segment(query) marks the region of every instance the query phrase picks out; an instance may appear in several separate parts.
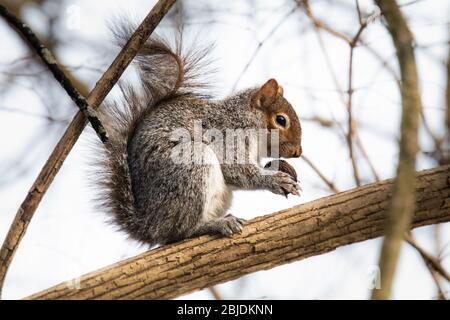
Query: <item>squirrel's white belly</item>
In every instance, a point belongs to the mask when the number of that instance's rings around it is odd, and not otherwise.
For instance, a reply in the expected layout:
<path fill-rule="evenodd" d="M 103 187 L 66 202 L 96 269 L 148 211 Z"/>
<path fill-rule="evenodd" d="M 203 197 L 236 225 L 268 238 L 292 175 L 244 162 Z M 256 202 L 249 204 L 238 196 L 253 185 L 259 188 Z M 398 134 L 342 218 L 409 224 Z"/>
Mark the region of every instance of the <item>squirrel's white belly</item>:
<path fill-rule="evenodd" d="M 204 205 L 202 214 L 204 222 L 216 219 L 224 215 L 231 204 L 231 197 L 232 193 L 230 189 L 226 184 L 224 179 L 219 161 L 215 153 L 209 146 L 205 145 L 204 152 L 204 162 L 208 169 L 205 177 L 205 194 Z"/>

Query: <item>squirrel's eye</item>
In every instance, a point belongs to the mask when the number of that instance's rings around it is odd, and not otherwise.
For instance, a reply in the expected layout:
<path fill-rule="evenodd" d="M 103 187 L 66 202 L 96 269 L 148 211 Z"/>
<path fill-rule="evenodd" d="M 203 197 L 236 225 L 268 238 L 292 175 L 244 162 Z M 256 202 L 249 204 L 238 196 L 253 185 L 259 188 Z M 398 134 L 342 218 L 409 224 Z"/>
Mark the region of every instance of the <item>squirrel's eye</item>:
<path fill-rule="evenodd" d="M 276 121 L 280 126 L 285 127 L 286 125 L 286 121 L 285 117 L 281 115 L 277 115 L 276 117 Z"/>

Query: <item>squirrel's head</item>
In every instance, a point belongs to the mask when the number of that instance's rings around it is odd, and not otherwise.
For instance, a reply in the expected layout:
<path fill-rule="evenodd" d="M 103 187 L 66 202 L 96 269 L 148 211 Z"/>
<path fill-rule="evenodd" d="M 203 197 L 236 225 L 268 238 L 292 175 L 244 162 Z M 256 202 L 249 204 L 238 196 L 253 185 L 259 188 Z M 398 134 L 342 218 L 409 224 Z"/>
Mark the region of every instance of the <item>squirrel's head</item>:
<path fill-rule="evenodd" d="M 257 90 L 252 99 L 252 105 L 264 114 L 268 130 L 279 129 L 279 150 L 280 156 L 285 158 L 300 157 L 302 152 L 301 141 L 301 129 L 300 122 L 292 106 L 283 96 L 283 88 L 279 86 L 276 80 L 270 79 L 262 86 Z M 268 142 L 268 154 L 271 154 L 271 140 L 269 137 Z"/>

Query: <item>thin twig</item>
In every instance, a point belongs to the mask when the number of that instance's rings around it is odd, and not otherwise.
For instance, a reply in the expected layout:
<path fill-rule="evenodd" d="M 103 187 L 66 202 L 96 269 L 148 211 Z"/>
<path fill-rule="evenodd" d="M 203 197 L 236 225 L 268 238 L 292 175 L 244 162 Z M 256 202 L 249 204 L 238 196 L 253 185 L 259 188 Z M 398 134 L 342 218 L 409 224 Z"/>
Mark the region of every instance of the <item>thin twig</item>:
<path fill-rule="evenodd" d="M 68 123 L 68 121 L 63 119 L 58 119 L 54 118 L 50 115 L 47 115 L 35 113 L 20 109 L 6 107 L 0 106 L 0 112 L 16 113 L 45 120 L 52 122 L 64 123 Z"/>
<path fill-rule="evenodd" d="M 7 22 L 19 32 L 22 37 L 34 50 L 51 72 L 56 80 L 57 80 L 87 119 L 91 124 L 93 128 L 103 143 L 104 143 L 108 140 L 108 136 L 106 130 L 98 117 L 96 112 L 89 104 L 83 96 L 73 85 L 70 80 L 60 68 L 56 59 L 49 49 L 47 49 L 28 25 L 23 22 L 9 11 L 6 7 L 0 4 L 0 13 Z"/>
<path fill-rule="evenodd" d="M 320 32 L 320 28 L 315 24 L 314 23 L 314 28 L 317 39 L 326 63 L 328 69 L 336 88 L 336 91 L 341 94 L 339 94 L 339 98 L 340 96 L 344 105 L 346 103 L 345 98 L 343 92 L 344 92 L 337 78 L 337 76 L 335 72 L 334 71 L 331 59 L 326 48 Z M 341 123 L 337 121 L 335 121 L 336 124 L 341 133 L 345 136 L 345 131 Z M 310 8 L 309 11 L 311 13 Z"/>
<path fill-rule="evenodd" d="M 344 39 L 350 46 L 352 48 L 352 44 L 353 40 L 337 32 L 335 32 L 324 23 L 316 18 L 313 14 L 308 0 L 299 1 L 308 17 L 313 23 L 319 43 L 332 79 L 340 95 L 343 104 L 347 106 L 349 117 L 349 123 L 351 123 L 346 134 L 345 131 L 341 126 L 342 133 L 343 131 L 348 145 L 355 183 L 359 186 L 361 185 L 358 171 L 354 155 L 352 142 L 351 137 L 353 129 L 353 121 L 351 117 L 351 101 L 350 103 L 345 98 L 343 92 L 344 92 L 338 80 L 329 56 L 320 33 L 320 29 L 323 29 L 336 37 Z M 353 49 L 351 48 L 349 81 L 349 85 L 351 88 L 351 82 Z M 352 90 L 348 90 L 349 96 L 351 99 Z"/>
<path fill-rule="evenodd" d="M 381 179 L 370 158 L 363 144 L 362 143 L 358 130 L 357 129 L 354 133 L 356 143 L 361 153 L 366 160 L 367 164 L 368 164 L 372 174 L 376 182 L 379 182 Z"/>
<path fill-rule="evenodd" d="M 310 117 L 300 117 L 300 119 L 303 123 L 303 121 L 314 122 L 318 124 L 323 127 L 327 128 L 331 128 L 336 125 L 336 121 L 328 119 L 325 118 L 318 115 L 314 115 Z"/>
<path fill-rule="evenodd" d="M 442 286 L 440 282 L 440 277 L 438 273 L 428 264 L 426 264 L 426 265 L 429 270 L 433 280 L 436 286 L 437 290 L 437 299 L 440 300 L 447 300 L 446 294 L 442 287 Z"/>
<path fill-rule="evenodd" d="M 441 226 L 436 224 L 433 228 L 435 246 L 436 258 L 438 261 L 442 263 L 442 258 L 440 254 L 442 247 L 441 230 Z M 437 298 L 441 300 L 447 300 L 446 292 L 443 289 L 441 285 L 441 280 L 442 282 L 441 276 L 435 271 L 432 268 L 428 267 L 430 271 L 432 277 L 436 284 L 437 290 Z"/>
<path fill-rule="evenodd" d="M 263 46 L 274 34 L 280 27 L 281 25 L 285 23 L 290 16 L 296 12 L 297 8 L 298 7 L 294 7 L 283 16 L 278 22 L 269 32 L 263 40 L 258 42 L 257 46 L 251 55 L 243 69 L 237 78 L 232 88 L 232 92 L 236 90 L 238 84 L 252 63 L 259 52 Z"/>
<path fill-rule="evenodd" d="M 358 16 L 358 20 L 360 25 L 363 25 L 363 20 L 362 13 L 360 7 L 359 2 L 358 0 L 354 1 L 356 2 L 356 8 Z"/>
<path fill-rule="evenodd" d="M 310 7 L 308 0 L 295 0 L 304 10 L 306 15 L 313 23 L 316 34 L 329 71 L 333 81 L 340 95 L 343 105 L 346 106 L 348 113 L 348 129 L 346 133 L 341 124 L 337 123 L 340 130 L 343 134 L 349 147 L 349 153 L 355 182 L 358 186 L 360 182 L 359 172 L 357 167 L 353 149 L 352 136 L 356 138 L 357 145 L 369 166 L 376 181 L 380 180 L 379 176 L 370 158 L 363 145 L 352 116 L 352 97 L 354 90 L 352 86 L 352 80 L 353 50 L 358 44 L 362 44 L 367 49 L 376 57 L 382 60 L 380 55 L 374 50 L 364 44 L 361 38 L 362 33 L 370 21 L 377 17 L 379 13 L 375 13 L 363 20 L 358 3 L 357 4 L 358 15 L 361 15 L 360 23 L 360 27 L 355 35 L 351 38 L 344 34 L 333 29 L 314 15 Z M 343 40 L 350 46 L 349 81 L 349 87 L 347 91 L 348 96 L 346 100 L 345 93 L 340 84 L 321 36 L 320 30 L 324 30 L 331 35 Z M 383 62 L 394 75 L 393 69 L 384 60 Z"/>
<path fill-rule="evenodd" d="M 437 272 L 445 279 L 449 282 L 450 282 L 450 274 L 444 269 L 439 261 L 439 260 L 434 257 L 429 253 L 418 245 L 414 238 L 408 233 L 406 233 L 404 237 L 406 242 L 416 249 L 425 261 L 426 263 L 431 265 L 433 269 Z"/>
<path fill-rule="evenodd" d="M 348 43 L 352 42 L 351 41 L 351 38 L 344 34 L 335 30 L 327 25 L 327 24 L 320 20 L 315 17 L 312 12 L 309 4 L 309 0 L 296 0 L 296 1 L 300 6 L 304 8 L 305 13 L 307 16 L 313 23 L 316 29 L 322 29 L 334 36 L 343 40 Z"/>
<path fill-rule="evenodd" d="M 215 300 L 222 300 L 221 296 L 220 295 L 215 286 L 211 286 L 209 287 L 208 288 L 208 289 L 212 295 Z"/>
<path fill-rule="evenodd" d="M 433 261 L 434 259 L 435 258 L 430 255 L 429 257 L 426 252 L 422 251 L 424 250 L 418 246 L 414 239 L 410 239 L 414 242 L 408 241 L 406 238 L 406 241 L 418 251 L 425 264 L 425 265 L 429 271 L 432 278 L 436 286 L 437 290 L 437 298 L 440 300 L 447 300 L 446 295 L 442 287 L 441 282 L 441 275 L 439 271 L 437 271 L 433 264 L 429 259 L 432 258 Z"/>
<path fill-rule="evenodd" d="M 336 193 L 340 192 L 339 191 L 335 186 L 333 182 L 327 178 L 309 158 L 304 155 L 301 157 L 311 168 L 320 178 L 328 187 L 332 192 Z"/>
<path fill-rule="evenodd" d="M 353 170 L 354 179 L 357 186 L 361 186 L 361 181 L 359 171 L 356 160 L 353 147 L 353 138 L 356 125 L 353 119 L 353 64 L 354 50 L 359 39 L 364 29 L 366 29 L 367 23 L 362 21 L 360 17 L 361 24 L 356 34 L 352 39 L 349 45 L 350 45 L 349 67 L 348 76 L 348 98 L 347 102 L 348 124 L 348 129 L 346 138 L 348 146 L 349 152 L 349 158 L 350 158 Z M 358 15 L 360 16 L 361 14 L 358 7 Z"/>

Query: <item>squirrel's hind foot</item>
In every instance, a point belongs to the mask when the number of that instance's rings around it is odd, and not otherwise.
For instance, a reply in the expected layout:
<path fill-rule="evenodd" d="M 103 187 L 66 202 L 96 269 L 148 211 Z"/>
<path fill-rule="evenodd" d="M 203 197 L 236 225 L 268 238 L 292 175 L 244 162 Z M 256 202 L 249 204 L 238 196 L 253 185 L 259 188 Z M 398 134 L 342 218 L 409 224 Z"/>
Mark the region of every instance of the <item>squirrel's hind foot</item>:
<path fill-rule="evenodd" d="M 234 216 L 232 214 L 228 214 L 228 215 L 209 221 L 198 227 L 196 231 L 191 236 L 197 236 L 209 234 L 220 234 L 226 236 L 231 236 L 237 233 L 241 233 L 245 220 Z"/>

